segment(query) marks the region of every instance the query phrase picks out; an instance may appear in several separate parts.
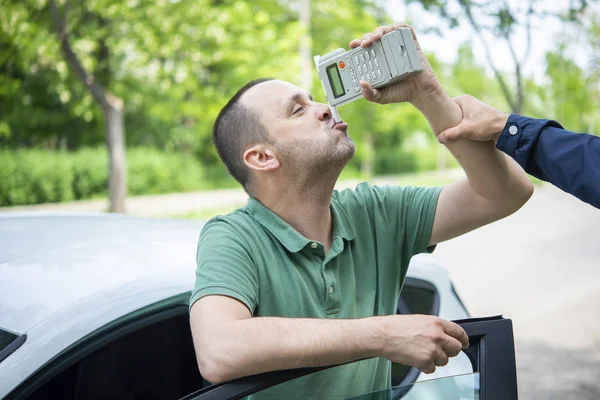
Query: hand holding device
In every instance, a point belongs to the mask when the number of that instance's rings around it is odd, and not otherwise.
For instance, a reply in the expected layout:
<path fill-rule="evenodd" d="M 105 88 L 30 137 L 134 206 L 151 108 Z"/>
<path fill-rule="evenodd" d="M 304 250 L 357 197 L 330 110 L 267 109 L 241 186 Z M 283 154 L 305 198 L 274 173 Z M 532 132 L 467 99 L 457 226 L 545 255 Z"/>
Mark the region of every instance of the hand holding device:
<path fill-rule="evenodd" d="M 314 59 L 326 96 L 327 101 L 333 109 L 335 119 L 339 120 L 335 112 L 335 107 L 346 104 L 363 97 L 360 81 L 366 81 L 374 88 L 384 88 L 423 70 L 410 27 L 387 27 L 387 33 L 383 34 L 384 28 L 377 28 L 382 31 L 381 40 L 371 41 L 367 47 L 360 47 L 353 41 L 353 48 L 347 51 L 341 48 L 335 50 L 322 56 L 316 55 Z"/>

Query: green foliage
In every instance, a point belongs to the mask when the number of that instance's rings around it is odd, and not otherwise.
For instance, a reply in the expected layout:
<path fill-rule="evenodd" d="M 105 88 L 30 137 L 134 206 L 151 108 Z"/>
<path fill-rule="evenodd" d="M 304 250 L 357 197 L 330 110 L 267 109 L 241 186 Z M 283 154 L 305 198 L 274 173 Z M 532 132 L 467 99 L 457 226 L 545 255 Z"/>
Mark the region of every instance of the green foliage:
<path fill-rule="evenodd" d="M 87 199 L 106 195 L 108 178 L 108 164 L 106 151 L 101 148 L 90 148 L 74 152 L 58 152 L 39 150 L 0 151 L 0 206 L 8 206 Z M 179 192 L 212 188 L 206 177 L 206 173 L 191 155 L 184 156 L 180 154 L 162 152 L 145 148 L 137 148 L 128 151 L 129 194 L 134 195 L 157 193 Z"/>
<path fill-rule="evenodd" d="M 299 48 L 301 33 L 297 0 L 126 0 L 69 1 L 68 30 L 73 47 L 86 69 L 105 87 L 124 100 L 126 141 L 128 148 L 129 195 L 236 185 L 219 161 L 212 144 L 211 127 L 220 109 L 243 83 L 267 75 L 299 84 L 300 70 Z M 66 65 L 50 16 L 47 0 L 0 0 L 4 18 L 0 18 L 0 150 L 0 205 L 24 204 L 89 198 L 106 194 L 107 162 L 102 115 L 86 88 Z M 436 169 L 444 158 L 425 118 L 410 104 L 379 106 L 361 99 L 339 109 L 357 146 L 357 153 L 342 175 L 352 177 Z M 559 42 L 547 58 L 546 77 L 522 77 L 525 96 L 524 113 L 537 117 L 555 118 L 571 129 L 600 131 L 598 82 L 600 78 L 600 58 L 595 50 L 600 42 L 600 25 L 596 17 L 584 26 L 591 46 L 591 71 L 584 71 L 570 59 L 571 55 Z M 390 22 L 381 0 L 311 1 L 311 54 L 323 54 L 340 47 L 347 48 L 350 40 Z M 498 83 L 473 57 L 470 41 L 461 45 L 454 65 L 444 65 L 432 54 L 427 55 L 444 88 L 452 96 L 469 93 L 502 110 L 511 111 Z M 523 15 L 499 2 L 460 2 L 471 5 L 478 24 L 485 30 L 505 35 L 523 28 Z M 422 4 L 425 11 L 439 14 L 451 27 L 465 22 L 464 8 L 441 0 L 409 0 Z M 317 101 L 324 101 L 324 93 L 315 73 L 310 90 Z M 576 0 L 571 5 L 578 20 L 584 3 Z M 55 0 L 61 10 L 67 1 Z M 515 78 L 504 73 L 507 83 Z M 450 156 L 447 165 L 457 165 Z"/>

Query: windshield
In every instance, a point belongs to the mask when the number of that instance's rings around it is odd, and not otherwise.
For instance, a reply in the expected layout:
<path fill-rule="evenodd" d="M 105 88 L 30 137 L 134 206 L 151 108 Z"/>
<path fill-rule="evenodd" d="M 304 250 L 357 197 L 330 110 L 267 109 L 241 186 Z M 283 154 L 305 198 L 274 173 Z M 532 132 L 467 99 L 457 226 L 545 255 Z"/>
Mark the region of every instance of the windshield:
<path fill-rule="evenodd" d="M 479 373 L 468 374 L 430 380 L 422 381 L 411 384 L 398 386 L 384 390 L 361 395 L 349 398 L 353 400 L 394 400 L 398 399 L 409 400 L 479 400 Z"/>

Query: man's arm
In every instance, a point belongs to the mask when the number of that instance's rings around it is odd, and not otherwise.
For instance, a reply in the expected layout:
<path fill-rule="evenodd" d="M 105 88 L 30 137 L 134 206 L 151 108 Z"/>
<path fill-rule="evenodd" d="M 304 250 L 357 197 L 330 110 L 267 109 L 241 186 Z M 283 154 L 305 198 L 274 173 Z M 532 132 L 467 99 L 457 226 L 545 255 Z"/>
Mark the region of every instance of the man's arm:
<path fill-rule="evenodd" d="M 507 216 L 519 209 L 533 194 L 533 185 L 518 165 L 499 151 L 490 143 L 478 143 L 466 140 L 461 140 L 446 146 L 465 170 L 467 178 L 444 187 L 438 200 L 430 245 L 450 239 Z M 381 89 L 374 89 L 367 81 L 360 81 L 364 98 L 382 104 L 409 101 L 424 114 L 436 136 L 444 130 L 459 124 L 462 119 L 462 111 L 458 105 L 452 101 L 441 87 L 421 48 L 413 31 L 413 37 L 423 68 L 422 72 L 388 87 Z M 397 24 L 393 26 L 378 27 L 372 34 L 365 34 L 362 39 L 356 39 L 349 43 L 351 48 L 360 46 L 367 47 L 387 33 L 406 24 Z"/>
<path fill-rule="evenodd" d="M 459 139 L 470 139 L 480 141 L 497 141 L 496 147 L 515 159 L 528 173 L 540 179 L 551 183 L 594 207 L 600 208 L 600 137 L 587 134 L 579 134 L 565 130 L 561 125 L 554 121 L 505 114 L 466 94 L 453 100 L 463 109 L 464 117 L 458 126 L 446 130 L 438 137 L 442 143 L 450 143 Z"/>
<path fill-rule="evenodd" d="M 202 375 L 213 384 L 268 371 L 339 364 L 372 357 L 383 357 L 405 365 L 414 366 L 427 373 L 434 372 L 436 367 L 446 365 L 449 357 L 456 356 L 463 347 L 468 347 L 468 337 L 460 326 L 433 316 L 417 315 L 399 315 L 348 320 L 263 317 L 253 317 L 244 304 L 230 297 L 213 295 L 204 297 L 194 303 L 191 309 L 190 321 L 198 363 Z"/>
<path fill-rule="evenodd" d="M 533 194 L 533 185 L 521 168 L 511 159 L 496 149 L 493 143 L 461 140 L 446 145 L 466 173 L 467 178 L 445 186 L 440 194 L 436 210 L 430 245 L 440 243 L 505 217 L 517 211 Z M 419 96 L 412 102 L 427 118 L 436 136 L 445 129 L 459 124 L 462 119 L 462 111 L 441 88 L 434 94 L 428 94 L 426 98 Z"/>

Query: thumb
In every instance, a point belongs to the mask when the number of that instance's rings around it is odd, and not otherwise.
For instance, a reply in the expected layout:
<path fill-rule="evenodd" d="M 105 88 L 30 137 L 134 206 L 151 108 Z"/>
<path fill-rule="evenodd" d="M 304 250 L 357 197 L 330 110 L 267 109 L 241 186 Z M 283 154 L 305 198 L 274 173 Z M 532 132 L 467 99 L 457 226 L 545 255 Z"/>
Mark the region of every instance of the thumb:
<path fill-rule="evenodd" d="M 449 128 L 440 132 L 437 138 L 438 142 L 442 144 L 452 143 L 466 136 L 466 129 L 462 123 L 454 127 Z"/>
<path fill-rule="evenodd" d="M 368 82 L 361 80 L 359 83 L 361 87 L 363 97 L 368 100 L 374 102 L 379 102 L 380 94 L 379 90 L 373 88 Z"/>

